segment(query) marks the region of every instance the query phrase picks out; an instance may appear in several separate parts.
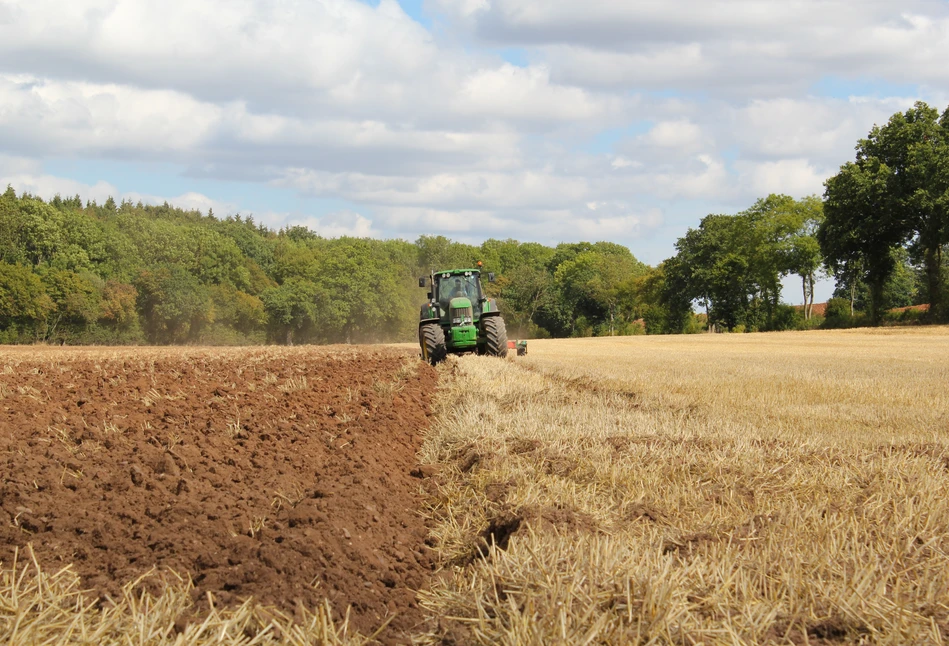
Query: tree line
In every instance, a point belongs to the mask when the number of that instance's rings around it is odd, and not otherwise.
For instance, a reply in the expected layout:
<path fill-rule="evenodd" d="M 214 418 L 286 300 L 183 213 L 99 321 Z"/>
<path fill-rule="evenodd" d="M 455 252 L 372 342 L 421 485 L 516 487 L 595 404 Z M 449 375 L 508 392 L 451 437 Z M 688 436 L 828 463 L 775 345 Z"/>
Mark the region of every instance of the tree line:
<path fill-rule="evenodd" d="M 439 236 L 422 236 L 414 242 L 343 237 L 329 240 L 299 225 L 274 230 L 239 215 L 222 218 L 192 210 L 109 200 L 103 204 L 58 196 L 49 201 L 8 188 L 0 197 L 0 342 L 210 344 L 374 342 L 414 340 L 416 334 L 418 305 L 426 298 L 416 279 L 434 269 L 474 266 L 480 259 L 498 280 L 485 286 L 502 302 L 509 327 L 521 336 L 554 336 L 630 333 L 639 315 L 634 295 L 635 279 L 649 271 L 626 247 L 608 242 L 563 244 L 553 247 L 510 240 L 488 240 L 476 247 Z"/>
<path fill-rule="evenodd" d="M 734 331 L 776 330 L 875 324 L 889 320 L 943 322 L 949 319 L 949 119 L 949 107 L 943 114 L 919 101 L 910 110 L 896 114 L 856 144 L 856 157 L 826 181 L 823 199 L 813 196 L 796 200 L 786 195 L 770 195 L 735 215 L 709 215 L 676 242 L 676 255 L 660 264 L 646 280 L 650 290 L 643 294 L 647 330 L 671 333 L 694 330 L 693 308 L 697 308 L 707 328 Z M 822 316 L 812 316 L 815 282 L 824 276 L 835 279 L 836 289 Z M 800 281 L 804 306 L 797 309 L 780 303 L 782 280 L 790 275 Z M 916 304 L 927 307 L 905 311 Z"/>
<path fill-rule="evenodd" d="M 299 225 L 275 230 L 240 215 L 218 218 L 211 213 L 109 199 L 103 204 L 58 196 L 49 201 L 8 188 L 0 197 L 0 343 L 312 343 L 406 341 L 415 339 L 418 306 L 425 296 L 416 279 L 434 269 L 474 266 L 478 260 L 498 278 L 485 286 L 500 303 L 513 336 L 542 337 L 797 329 L 881 322 L 891 309 L 927 303 L 926 319 L 943 322 L 949 314 L 949 108 L 942 114 L 920 102 L 858 141 L 856 158 L 825 182 L 824 198 L 769 195 L 738 214 L 710 214 L 675 243 L 676 254 L 653 268 L 641 263 L 626 247 L 610 242 L 565 243 L 552 247 L 536 243 L 490 239 L 477 246 L 439 236 L 421 236 L 415 241 L 323 237 Z M 813 314 L 815 283 L 829 275 L 838 286 L 823 315 Z M 781 303 L 783 281 L 791 275 L 800 286 L 803 308 Z"/>

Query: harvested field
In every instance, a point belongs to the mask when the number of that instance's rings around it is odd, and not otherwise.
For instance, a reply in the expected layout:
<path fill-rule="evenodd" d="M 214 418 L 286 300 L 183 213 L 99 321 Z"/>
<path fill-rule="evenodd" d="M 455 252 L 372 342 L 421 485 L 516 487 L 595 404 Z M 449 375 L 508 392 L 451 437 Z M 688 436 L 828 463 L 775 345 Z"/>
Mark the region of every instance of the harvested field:
<path fill-rule="evenodd" d="M 430 416 L 429 398 L 435 387 L 435 371 L 400 349 L 335 348 L 262 349 L 107 349 L 11 348 L 0 350 L 0 458 L 4 474 L 0 489 L 0 560 L 9 568 L 16 548 L 32 543 L 39 565 L 50 574 L 70 563 L 84 586 L 104 599 L 122 599 L 122 586 L 156 567 L 192 577 L 195 617 L 206 611 L 208 591 L 219 606 L 231 606 L 248 597 L 293 615 L 300 604 L 312 610 L 328 599 L 339 623 L 350 605 L 349 627 L 367 636 L 388 621 L 382 641 L 397 641 L 406 633 L 418 631 L 423 620 L 414 592 L 428 585 L 432 562 L 424 542 L 428 531 L 420 515 L 420 480 L 410 475 Z M 179 617 L 176 631 L 187 625 Z"/>
<path fill-rule="evenodd" d="M 439 422 L 423 447 L 423 459 L 443 464 L 439 494 L 429 499 L 436 545 L 446 572 L 424 596 L 423 604 L 441 621 L 428 640 L 487 644 L 943 644 L 949 638 L 949 332 L 945 327 L 767 334 L 582 339 L 530 342 L 528 356 L 503 362 L 470 356 L 447 364 L 437 404 Z"/>

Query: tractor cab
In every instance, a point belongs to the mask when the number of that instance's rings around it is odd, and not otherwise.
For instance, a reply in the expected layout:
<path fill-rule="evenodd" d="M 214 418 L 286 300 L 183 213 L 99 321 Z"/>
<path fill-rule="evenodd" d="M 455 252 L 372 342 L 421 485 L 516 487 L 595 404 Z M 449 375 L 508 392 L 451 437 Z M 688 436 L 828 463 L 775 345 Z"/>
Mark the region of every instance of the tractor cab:
<path fill-rule="evenodd" d="M 473 324 L 480 317 L 482 306 L 483 294 L 480 282 L 480 272 L 473 270 L 467 270 L 463 273 L 441 272 L 433 275 L 433 294 L 437 294 L 437 301 L 443 314 L 442 318 L 448 318 L 450 323 L 454 325 L 455 314 L 451 310 L 469 308 L 468 316 L 469 322 Z M 460 302 L 467 300 L 467 304 Z"/>

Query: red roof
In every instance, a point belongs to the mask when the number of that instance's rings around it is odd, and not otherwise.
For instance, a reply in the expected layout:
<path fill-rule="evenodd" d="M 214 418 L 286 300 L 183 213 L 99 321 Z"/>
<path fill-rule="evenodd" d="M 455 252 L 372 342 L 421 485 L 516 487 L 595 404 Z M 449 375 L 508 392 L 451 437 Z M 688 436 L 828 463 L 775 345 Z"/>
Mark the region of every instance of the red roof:
<path fill-rule="evenodd" d="M 929 309 L 929 304 L 921 304 L 919 305 L 914 305 L 903 307 L 890 309 L 889 312 L 904 312 L 909 310 L 923 312 L 927 312 Z"/>

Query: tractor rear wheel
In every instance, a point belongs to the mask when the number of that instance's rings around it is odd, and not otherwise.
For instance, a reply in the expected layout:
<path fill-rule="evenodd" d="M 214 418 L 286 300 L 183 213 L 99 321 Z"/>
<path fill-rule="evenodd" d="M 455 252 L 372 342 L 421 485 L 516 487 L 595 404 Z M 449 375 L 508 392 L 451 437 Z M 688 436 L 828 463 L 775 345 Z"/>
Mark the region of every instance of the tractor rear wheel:
<path fill-rule="evenodd" d="M 486 339 L 484 353 L 490 356 L 506 357 L 508 351 L 508 347 L 505 323 L 500 316 L 492 316 L 484 320 L 484 327 Z"/>
<path fill-rule="evenodd" d="M 447 351 L 443 329 L 436 323 L 430 323 L 421 326 L 419 332 L 419 338 L 422 351 L 422 358 L 433 366 L 444 360 L 447 355 Z"/>

